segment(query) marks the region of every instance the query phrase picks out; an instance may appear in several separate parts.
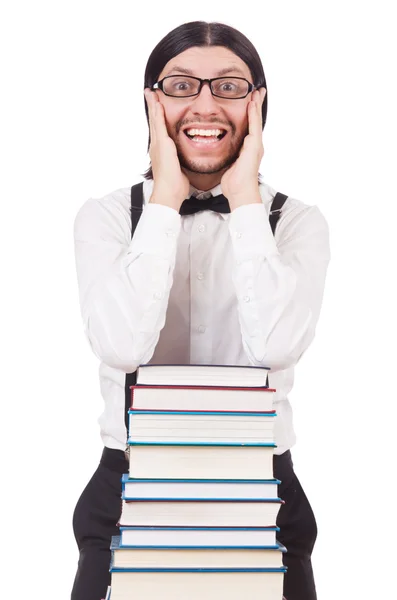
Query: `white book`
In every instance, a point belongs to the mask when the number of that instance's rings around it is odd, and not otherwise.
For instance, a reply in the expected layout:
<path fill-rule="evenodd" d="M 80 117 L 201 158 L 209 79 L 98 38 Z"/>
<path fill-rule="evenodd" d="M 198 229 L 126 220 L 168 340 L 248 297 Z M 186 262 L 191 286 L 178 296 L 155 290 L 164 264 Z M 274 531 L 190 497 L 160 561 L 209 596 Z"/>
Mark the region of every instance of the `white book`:
<path fill-rule="evenodd" d="M 223 365 L 194 365 L 186 364 L 182 365 L 170 364 L 147 364 L 138 366 L 136 381 L 137 384 L 153 385 L 194 385 L 244 387 L 267 387 L 267 376 L 270 369 L 265 367 L 249 366 Z"/>
<path fill-rule="evenodd" d="M 274 428 L 276 413 L 262 413 L 248 414 L 244 413 L 182 412 L 152 412 L 133 410 L 129 412 L 129 441 L 139 441 L 189 442 L 247 442 L 258 443 L 274 441 Z"/>
<path fill-rule="evenodd" d="M 241 546 L 252 547 L 276 546 L 276 538 L 279 528 L 275 526 L 266 528 L 254 527 L 250 528 L 190 527 L 120 527 L 120 546 L 130 546 L 163 547 L 167 546 L 184 547 L 216 546 L 231 547 L 237 547 Z"/>
<path fill-rule="evenodd" d="M 275 444 L 269 445 L 205 445 L 171 444 L 133 443 L 129 442 L 129 474 L 131 478 L 160 479 L 254 479 L 273 479 L 273 457 Z"/>
<path fill-rule="evenodd" d="M 143 571 L 117 571 L 111 569 L 112 585 L 111 600 L 134 600 L 138 599 L 153 600 L 219 600 L 223 598 L 230 600 L 281 600 L 283 593 L 283 582 L 285 567 L 273 570 L 215 571 L 201 570 L 191 571 L 175 570 L 161 571 L 157 570 Z"/>
<path fill-rule="evenodd" d="M 124 527 L 132 525 L 173 526 L 203 526 L 248 527 L 252 526 L 264 527 L 276 525 L 277 516 L 283 501 L 278 499 L 266 501 L 239 500 L 227 501 L 216 501 L 206 500 L 196 501 L 192 500 L 186 501 L 122 501 L 122 509 L 119 524 Z"/>

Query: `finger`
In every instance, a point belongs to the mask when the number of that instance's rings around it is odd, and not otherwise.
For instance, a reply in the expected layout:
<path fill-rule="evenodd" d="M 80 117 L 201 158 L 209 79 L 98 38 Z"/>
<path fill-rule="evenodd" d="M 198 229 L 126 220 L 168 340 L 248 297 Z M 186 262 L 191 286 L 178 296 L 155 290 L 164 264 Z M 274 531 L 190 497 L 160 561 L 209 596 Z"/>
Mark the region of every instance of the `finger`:
<path fill-rule="evenodd" d="M 261 114 L 258 107 L 257 96 L 248 104 L 248 109 L 249 133 L 256 137 L 260 137 L 262 132 L 261 125 L 262 125 Z"/>
<path fill-rule="evenodd" d="M 266 89 L 262 87 L 258 91 L 257 89 L 257 94 L 255 100 L 256 101 L 259 114 L 261 114 L 264 100 L 266 93 Z"/>
<path fill-rule="evenodd" d="M 148 107 L 149 119 L 149 126 L 151 142 L 155 143 L 156 139 L 156 128 L 155 115 L 156 105 L 153 98 L 156 94 L 149 89 L 151 88 L 145 88 L 144 93 Z"/>
<path fill-rule="evenodd" d="M 149 91 L 148 93 L 152 114 L 154 140 L 156 140 L 160 137 L 168 137 L 168 131 L 166 126 L 164 108 L 160 101 L 158 96 L 155 91 Z"/>
<path fill-rule="evenodd" d="M 263 87 L 255 91 L 255 95 L 253 100 L 254 100 L 257 111 L 257 119 L 254 119 L 255 123 L 254 124 L 254 128 L 257 133 L 262 137 L 262 109 L 263 103 L 266 93 L 266 88 Z"/>
<path fill-rule="evenodd" d="M 156 134 L 159 137 L 169 137 L 165 119 L 165 114 L 164 107 L 158 98 L 155 107 L 155 112 Z"/>
<path fill-rule="evenodd" d="M 155 110 L 156 133 L 159 137 L 163 137 L 168 136 L 167 125 L 166 127 L 165 120 L 164 107 L 161 103 L 159 99 L 157 99 Z"/>

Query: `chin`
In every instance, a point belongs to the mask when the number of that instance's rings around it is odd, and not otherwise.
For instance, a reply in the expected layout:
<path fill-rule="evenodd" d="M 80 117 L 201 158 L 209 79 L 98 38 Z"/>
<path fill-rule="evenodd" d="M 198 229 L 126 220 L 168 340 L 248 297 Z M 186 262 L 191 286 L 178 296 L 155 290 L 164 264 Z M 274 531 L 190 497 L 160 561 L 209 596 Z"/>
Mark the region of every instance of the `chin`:
<path fill-rule="evenodd" d="M 178 153 L 178 156 L 181 167 L 190 172 L 204 175 L 206 174 L 210 175 L 224 171 L 236 161 L 239 155 L 234 152 L 228 156 L 217 159 L 215 157 L 191 158 L 182 153 Z"/>
<path fill-rule="evenodd" d="M 200 174 L 207 175 L 218 173 L 225 168 L 224 164 L 217 164 L 213 162 L 209 163 L 207 161 L 203 161 L 203 164 L 198 161 L 187 161 L 182 163 L 181 162 L 181 167 L 190 172 Z"/>

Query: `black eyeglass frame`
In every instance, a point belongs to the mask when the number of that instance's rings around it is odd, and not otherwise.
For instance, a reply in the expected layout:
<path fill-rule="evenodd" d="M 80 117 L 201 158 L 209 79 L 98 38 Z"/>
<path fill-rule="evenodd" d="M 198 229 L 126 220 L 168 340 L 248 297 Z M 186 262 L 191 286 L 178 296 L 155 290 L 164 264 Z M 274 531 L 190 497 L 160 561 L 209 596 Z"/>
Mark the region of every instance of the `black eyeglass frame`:
<path fill-rule="evenodd" d="M 199 95 L 203 86 L 206 81 L 209 85 L 210 89 L 213 96 L 218 97 L 222 99 L 227 99 L 234 100 L 246 98 L 248 94 L 262 86 L 256 86 L 248 81 L 247 79 L 240 77 L 236 77 L 234 76 L 230 78 L 236 79 L 243 80 L 247 82 L 249 87 L 246 95 L 232 98 L 232 97 L 221 96 L 214 93 L 212 87 L 212 82 L 217 80 L 228 79 L 225 76 L 208 79 L 202 79 L 197 77 L 191 76 L 185 76 L 191 78 L 189 79 L 194 79 L 200 82 L 199 88 L 197 93 L 184 96 L 177 96 L 170 94 L 166 93 L 163 88 L 163 84 L 164 80 L 173 77 L 180 77 L 184 75 L 171 75 L 165 77 L 161 80 L 157 82 L 152 85 L 151 90 L 159 89 L 166 95 L 170 97 L 177 98 L 186 98 L 195 96 Z"/>

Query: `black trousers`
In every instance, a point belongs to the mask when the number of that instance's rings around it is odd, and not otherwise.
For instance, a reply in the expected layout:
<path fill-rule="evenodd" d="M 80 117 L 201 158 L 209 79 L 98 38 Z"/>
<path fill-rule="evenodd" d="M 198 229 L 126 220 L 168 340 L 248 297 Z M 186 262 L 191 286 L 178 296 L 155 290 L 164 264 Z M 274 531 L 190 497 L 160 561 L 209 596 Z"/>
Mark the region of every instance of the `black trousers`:
<path fill-rule="evenodd" d="M 112 535 L 119 535 L 117 524 L 121 513 L 121 474 L 128 472 L 128 464 L 122 451 L 105 448 L 98 467 L 79 498 L 73 514 L 73 525 L 74 533 L 79 550 L 78 566 L 71 595 L 71 600 L 100 600 L 105 597 L 106 591 L 111 579 L 109 569 L 111 554 L 109 549 Z M 284 595 L 287 600 L 317 600 L 311 561 L 311 555 L 317 534 L 317 525 L 312 509 L 293 468 L 291 453 L 288 451 L 281 455 L 274 456 L 273 465 L 274 476 L 282 481 L 279 487 L 279 495 L 285 502 L 278 513 L 277 524 L 280 529 L 276 538 L 289 550 L 283 556 L 283 562 L 289 568 L 284 577 Z"/>

